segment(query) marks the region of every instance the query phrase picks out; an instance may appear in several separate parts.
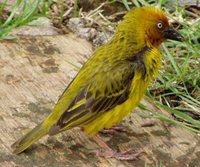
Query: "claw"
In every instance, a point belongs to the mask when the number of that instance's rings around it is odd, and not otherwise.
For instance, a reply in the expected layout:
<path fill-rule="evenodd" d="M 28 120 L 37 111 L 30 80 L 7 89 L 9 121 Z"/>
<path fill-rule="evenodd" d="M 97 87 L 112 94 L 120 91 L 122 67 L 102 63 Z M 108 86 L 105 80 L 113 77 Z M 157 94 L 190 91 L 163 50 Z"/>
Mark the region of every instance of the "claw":
<path fill-rule="evenodd" d="M 130 160 L 128 161 L 133 160 L 138 160 L 141 155 L 143 152 L 139 152 L 137 153 L 132 151 L 118 152 L 112 151 L 108 150 L 110 151 L 101 152 L 97 152 L 96 155 L 100 157 L 114 158 L 120 160 Z"/>
<path fill-rule="evenodd" d="M 111 149 L 113 148 L 111 148 L 103 141 L 99 135 L 95 136 L 93 138 L 96 142 L 97 144 L 103 148 L 104 148 L 105 152 L 97 152 L 96 155 L 100 157 L 114 158 L 120 160 L 138 160 L 138 159 L 142 153 L 145 153 L 143 152 L 134 152 L 129 150 L 129 151 L 120 152 L 116 152 Z"/>
<path fill-rule="evenodd" d="M 111 134 L 112 135 L 116 133 L 117 132 L 127 132 L 127 129 L 125 127 L 118 125 L 116 125 L 112 127 L 107 129 L 106 128 L 101 131 L 100 133 L 107 134 Z"/>

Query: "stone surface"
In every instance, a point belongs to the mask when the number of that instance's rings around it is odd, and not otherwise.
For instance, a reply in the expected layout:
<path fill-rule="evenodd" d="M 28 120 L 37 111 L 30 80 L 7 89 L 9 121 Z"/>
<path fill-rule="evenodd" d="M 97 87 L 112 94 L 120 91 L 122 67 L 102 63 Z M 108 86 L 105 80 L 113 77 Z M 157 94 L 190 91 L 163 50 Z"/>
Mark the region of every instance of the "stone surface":
<path fill-rule="evenodd" d="M 55 27 L 54 28 L 50 19 L 43 17 L 41 17 L 29 23 L 29 25 L 26 25 L 18 27 L 11 32 L 11 35 L 25 35 L 34 36 L 39 35 L 43 36 L 52 35 L 58 35 L 58 33 Z"/>

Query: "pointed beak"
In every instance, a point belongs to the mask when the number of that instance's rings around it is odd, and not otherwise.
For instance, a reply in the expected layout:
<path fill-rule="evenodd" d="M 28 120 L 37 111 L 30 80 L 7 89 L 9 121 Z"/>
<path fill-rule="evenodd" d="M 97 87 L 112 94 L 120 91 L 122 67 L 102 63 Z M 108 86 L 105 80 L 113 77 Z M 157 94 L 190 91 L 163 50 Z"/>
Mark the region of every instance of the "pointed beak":
<path fill-rule="evenodd" d="M 175 29 L 171 28 L 168 28 L 163 30 L 163 35 L 165 39 L 169 39 L 182 42 L 183 40 L 184 42 L 184 37 L 178 33 Z"/>

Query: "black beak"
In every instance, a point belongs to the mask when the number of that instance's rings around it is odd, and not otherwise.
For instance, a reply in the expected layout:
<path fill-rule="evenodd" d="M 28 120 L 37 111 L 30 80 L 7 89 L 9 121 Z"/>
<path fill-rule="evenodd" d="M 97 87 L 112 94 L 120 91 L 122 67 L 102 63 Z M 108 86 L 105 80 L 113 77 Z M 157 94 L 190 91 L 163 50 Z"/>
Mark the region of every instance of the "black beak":
<path fill-rule="evenodd" d="M 163 30 L 163 35 L 165 39 L 169 39 L 177 41 L 182 41 L 180 42 L 184 41 L 184 37 L 178 33 L 175 29 L 171 28 L 168 28 Z"/>

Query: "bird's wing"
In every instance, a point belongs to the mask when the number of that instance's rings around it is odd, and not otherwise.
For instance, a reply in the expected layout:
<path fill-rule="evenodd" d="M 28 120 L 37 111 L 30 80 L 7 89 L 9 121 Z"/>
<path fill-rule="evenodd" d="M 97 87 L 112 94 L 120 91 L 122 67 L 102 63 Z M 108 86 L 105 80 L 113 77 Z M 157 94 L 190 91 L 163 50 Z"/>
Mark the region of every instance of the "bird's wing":
<path fill-rule="evenodd" d="M 89 84 L 82 88 L 71 103 L 65 112 L 64 112 L 56 123 L 51 129 L 52 134 L 58 133 L 60 131 L 64 130 L 65 128 L 77 126 L 84 123 L 95 119 L 98 115 L 108 111 L 120 104 L 121 104 L 127 100 L 129 96 L 131 83 L 134 76 L 134 67 L 130 62 L 125 63 L 119 63 L 114 66 L 108 70 L 101 71 L 92 78 L 89 82 Z"/>

